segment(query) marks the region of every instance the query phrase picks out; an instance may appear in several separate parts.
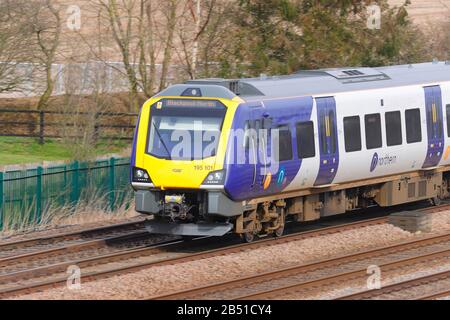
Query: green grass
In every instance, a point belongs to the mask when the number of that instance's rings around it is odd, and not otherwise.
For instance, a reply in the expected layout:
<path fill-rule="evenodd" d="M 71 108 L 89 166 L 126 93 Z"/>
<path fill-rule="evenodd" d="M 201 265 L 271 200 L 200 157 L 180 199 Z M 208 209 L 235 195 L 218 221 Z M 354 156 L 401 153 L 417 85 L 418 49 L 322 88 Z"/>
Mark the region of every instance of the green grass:
<path fill-rule="evenodd" d="M 47 139 L 44 145 L 40 145 L 37 139 L 33 138 L 9 137 L 0 137 L 0 166 L 5 165 L 17 164 L 36 163 L 44 161 L 73 160 L 70 145 L 65 144 L 61 141 L 56 139 Z M 101 142 L 96 145 L 95 155 L 99 155 L 117 153 L 128 147 L 132 143 L 126 141 L 112 142 Z"/>

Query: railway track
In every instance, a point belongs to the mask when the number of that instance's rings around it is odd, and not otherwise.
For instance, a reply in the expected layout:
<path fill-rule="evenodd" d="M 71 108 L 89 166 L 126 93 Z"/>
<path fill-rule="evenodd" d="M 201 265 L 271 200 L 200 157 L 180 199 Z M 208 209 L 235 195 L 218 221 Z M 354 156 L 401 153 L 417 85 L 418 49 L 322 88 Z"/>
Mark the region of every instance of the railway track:
<path fill-rule="evenodd" d="M 450 256 L 450 234 L 444 234 L 435 236 L 424 237 L 384 247 L 320 261 L 308 264 L 304 264 L 256 275 L 213 284 L 160 296 L 149 297 L 149 299 L 248 299 L 252 300 L 293 298 L 295 299 L 312 297 L 319 293 L 328 291 L 333 287 L 338 287 L 359 280 L 365 285 L 367 278 L 367 267 L 371 265 L 378 265 L 383 274 L 392 274 L 409 268 L 422 267 L 431 263 L 437 265 L 449 262 Z M 379 290 L 374 290 L 370 292 L 375 294 Z"/>
<path fill-rule="evenodd" d="M 132 232 L 145 230 L 144 221 L 140 218 L 139 220 L 99 227 L 75 231 L 65 232 L 30 238 L 17 241 L 5 241 L 0 244 L 0 259 L 27 254 L 34 252 L 39 252 L 56 248 L 60 248 L 74 244 L 84 243 L 83 242 L 128 234 Z"/>
<path fill-rule="evenodd" d="M 339 297 L 339 300 L 358 300 L 381 299 L 390 299 L 394 298 L 399 299 L 432 300 L 450 296 L 450 271 L 444 271 L 442 272 L 438 272 L 428 275 L 402 281 L 374 290 L 368 290 L 345 296 Z"/>
<path fill-rule="evenodd" d="M 450 296 L 450 289 L 445 289 L 441 291 L 433 294 L 430 294 L 419 297 L 418 300 L 434 300 L 442 298 L 449 298 Z"/>
<path fill-rule="evenodd" d="M 6 298 L 22 294 L 35 292 L 43 289 L 65 285 L 67 281 L 67 266 L 76 265 L 82 270 L 82 281 L 85 282 L 121 274 L 138 271 L 150 267 L 175 264 L 256 249 L 262 247 L 297 241 L 302 239 L 336 233 L 373 225 L 382 224 L 387 221 L 387 217 L 383 217 L 332 226 L 304 232 L 296 233 L 279 238 L 267 238 L 253 243 L 245 244 L 241 243 L 236 244 L 236 238 L 211 242 L 211 238 L 201 238 L 191 241 L 175 240 L 142 247 L 130 250 L 81 259 L 75 259 L 58 263 L 31 268 L 15 272 L 0 274 L 0 298 Z"/>
<path fill-rule="evenodd" d="M 174 264 L 197 260 L 255 249 L 262 247 L 351 230 L 368 226 L 387 223 L 387 216 L 332 226 L 304 232 L 300 232 L 274 239 L 268 238 L 249 244 L 236 244 L 236 239 L 232 240 L 225 238 L 213 242 L 207 238 L 200 238 L 193 241 L 185 241 L 178 239 L 156 239 L 141 231 L 143 227 L 142 222 L 111 226 L 105 229 L 99 228 L 85 231 L 59 235 L 55 238 L 41 238 L 22 241 L 15 244 L 26 248 L 34 248 L 31 252 L 15 255 L 10 254 L 0 259 L 0 298 L 6 298 L 26 293 L 30 293 L 52 287 L 65 285 L 67 280 L 66 269 L 72 265 L 77 265 L 82 271 L 82 281 L 86 282 L 116 275 L 137 271 L 154 266 Z M 450 205 L 446 204 L 438 207 L 424 209 L 428 212 L 434 212 L 449 209 Z M 1 246 L 12 248 L 14 243 L 8 243 Z M 41 245 L 45 248 L 40 251 L 35 249 Z M 104 235 L 116 234 L 112 237 L 100 237 Z"/>

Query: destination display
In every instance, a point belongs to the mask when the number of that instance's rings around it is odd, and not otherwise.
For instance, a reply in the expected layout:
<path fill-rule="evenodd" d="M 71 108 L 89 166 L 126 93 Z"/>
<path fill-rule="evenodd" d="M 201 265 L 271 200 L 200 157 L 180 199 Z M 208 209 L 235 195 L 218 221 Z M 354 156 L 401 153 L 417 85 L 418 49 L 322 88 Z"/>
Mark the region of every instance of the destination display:
<path fill-rule="evenodd" d="M 217 101 L 209 100 L 203 100 L 183 99 L 168 99 L 164 101 L 165 105 L 165 106 L 180 107 L 214 107 L 218 106 L 218 105 Z"/>

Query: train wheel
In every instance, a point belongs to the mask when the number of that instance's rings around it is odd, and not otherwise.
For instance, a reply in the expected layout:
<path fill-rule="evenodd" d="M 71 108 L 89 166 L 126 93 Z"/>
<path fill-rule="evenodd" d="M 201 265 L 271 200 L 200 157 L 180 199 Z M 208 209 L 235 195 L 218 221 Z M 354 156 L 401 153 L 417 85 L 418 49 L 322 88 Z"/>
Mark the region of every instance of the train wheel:
<path fill-rule="evenodd" d="M 274 234 L 276 237 L 280 237 L 283 236 L 285 229 L 285 217 L 284 210 L 282 210 L 281 214 L 279 219 L 282 220 L 278 223 L 280 223 L 280 226 L 275 230 Z"/>
<path fill-rule="evenodd" d="M 437 196 L 430 199 L 431 204 L 435 206 L 439 206 L 441 203 L 441 198 Z"/>
<path fill-rule="evenodd" d="M 249 243 L 253 242 L 255 238 L 255 234 L 252 232 L 245 232 L 247 233 L 242 234 L 242 238 L 244 242 Z"/>
<path fill-rule="evenodd" d="M 284 224 L 283 226 L 279 227 L 274 233 L 274 234 L 276 237 L 280 237 L 283 236 L 285 228 Z"/>

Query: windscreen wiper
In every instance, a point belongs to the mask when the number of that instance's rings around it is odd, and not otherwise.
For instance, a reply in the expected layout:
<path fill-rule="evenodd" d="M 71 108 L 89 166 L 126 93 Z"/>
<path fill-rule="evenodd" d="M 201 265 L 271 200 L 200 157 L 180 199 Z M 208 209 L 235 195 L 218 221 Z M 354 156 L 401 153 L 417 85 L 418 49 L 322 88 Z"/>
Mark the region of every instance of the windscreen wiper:
<path fill-rule="evenodd" d="M 159 130 L 156 126 L 154 122 L 155 121 L 152 121 L 152 125 L 154 128 L 163 146 L 167 153 L 169 160 L 172 160 L 171 155 L 167 146 L 162 138 L 161 134 L 160 134 Z"/>

